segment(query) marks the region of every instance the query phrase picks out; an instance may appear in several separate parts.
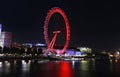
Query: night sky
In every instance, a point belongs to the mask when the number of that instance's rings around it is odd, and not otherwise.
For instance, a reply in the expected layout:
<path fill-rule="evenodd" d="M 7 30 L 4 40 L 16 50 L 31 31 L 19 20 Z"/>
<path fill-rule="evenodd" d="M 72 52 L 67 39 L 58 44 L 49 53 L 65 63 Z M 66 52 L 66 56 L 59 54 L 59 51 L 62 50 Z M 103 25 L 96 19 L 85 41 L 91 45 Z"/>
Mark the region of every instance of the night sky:
<path fill-rule="evenodd" d="M 13 41 L 21 43 L 30 42 L 38 42 L 45 43 L 43 32 L 44 21 L 48 11 L 53 7 L 60 7 L 66 14 L 69 20 L 70 24 L 71 31 L 71 35 L 70 46 L 76 47 L 77 46 L 85 46 L 90 47 L 94 49 L 100 50 L 109 49 L 116 49 L 120 47 L 120 7 L 119 2 L 106 0 L 0 0 L 0 22 L 3 26 L 3 31 L 9 31 L 13 33 Z"/>

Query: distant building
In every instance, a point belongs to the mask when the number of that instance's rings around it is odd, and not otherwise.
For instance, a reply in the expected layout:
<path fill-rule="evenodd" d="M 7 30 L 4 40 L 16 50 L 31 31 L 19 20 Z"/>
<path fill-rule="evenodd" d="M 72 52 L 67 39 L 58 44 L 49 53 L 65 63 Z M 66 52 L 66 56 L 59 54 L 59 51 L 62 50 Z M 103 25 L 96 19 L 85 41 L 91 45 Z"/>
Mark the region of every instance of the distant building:
<path fill-rule="evenodd" d="M 42 47 L 46 46 L 46 44 L 40 43 L 34 43 L 36 44 L 28 43 L 23 43 L 22 46 L 27 47 L 31 47 L 29 48 L 36 47 Z"/>
<path fill-rule="evenodd" d="M 81 56 L 81 51 L 77 49 L 67 49 L 65 55 L 72 56 Z"/>
<path fill-rule="evenodd" d="M 35 46 L 46 46 L 46 44 L 40 43 L 36 43 Z"/>
<path fill-rule="evenodd" d="M 0 34 L 1 36 L 2 25 L 1 23 L 0 26 Z"/>
<path fill-rule="evenodd" d="M 28 47 L 32 48 L 33 44 L 31 43 L 23 43 L 22 46 L 24 47 Z"/>
<path fill-rule="evenodd" d="M 0 46 L 2 47 L 6 46 L 7 47 L 11 47 L 12 39 L 12 33 L 10 32 L 1 32 L 0 39 Z"/>
<path fill-rule="evenodd" d="M 76 48 L 80 50 L 82 54 L 86 55 L 90 53 L 92 53 L 92 49 L 88 47 L 77 47 L 79 48 Z"/>
<path fill-rule="evenodd" d="M 81 51 L 80 50 L 76 48 L 68 47 L 63 55 L 68 56 L 81 56 Z M 60 50 L 59 48 L 55 50 L 57 54 L 60 54 L 61 50 L 61 48 Z"/>

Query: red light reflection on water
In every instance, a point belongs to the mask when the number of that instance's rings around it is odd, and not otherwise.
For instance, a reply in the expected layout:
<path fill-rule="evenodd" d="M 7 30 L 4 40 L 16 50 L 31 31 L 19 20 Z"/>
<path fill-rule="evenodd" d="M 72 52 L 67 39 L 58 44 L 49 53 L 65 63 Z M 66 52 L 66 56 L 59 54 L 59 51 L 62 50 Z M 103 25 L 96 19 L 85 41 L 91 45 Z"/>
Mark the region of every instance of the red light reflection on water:
<path fill-rule="evenodd" d="M 71 64 L 69 62 L 65 62 L 63 61 L 59 63 L 59 64 L 58 77 L 73 77 L 73 70 Z"/>
<path fill-rule="evenodd" d="M 52 62 L 48 63 L 45 67 L 47 72 L 45 72 L 44 77 L 73 77 L 73 70 L 71 64 L 68 62 L 63 61 L 60 61 L 56 62 Z"/>

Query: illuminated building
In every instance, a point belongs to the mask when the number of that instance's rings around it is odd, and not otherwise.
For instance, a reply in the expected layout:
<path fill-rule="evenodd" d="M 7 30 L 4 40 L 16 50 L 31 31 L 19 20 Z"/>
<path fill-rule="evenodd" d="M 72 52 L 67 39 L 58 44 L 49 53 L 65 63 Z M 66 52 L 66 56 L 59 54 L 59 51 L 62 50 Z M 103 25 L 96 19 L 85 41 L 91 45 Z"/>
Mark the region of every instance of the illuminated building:
<path fill-rule="evenodd" d="M 0 46 L 2 47 L 6 46 L 7 47 L 11 47 L 12 37 L 12 33 L 10 32 L 1 32 L 0 39 Z"/>
<path fill-rule="evenodd" d="M 46 46 L 46 44 L 40 43 L 36 43 L 35 46 Z"/>
<path fill-rule="evenodd" d="M 10 32 L 2 32 L 2 24 L 0 24 L 0 46 L 2 47 L 6 46 L 7 47 L 11 47 L 12 35 L 12 33 Z"/>
<path fill-rule="evenodd" d="M 29 43 L 26 43 L 22 44 L 23 45 L 21 46 L 28 47 L 32 48 L 33 44 Z"/>
<path fill-rule="evenodd" d="M 67 49 L 65 55 L 74 56 L 81 56 L 81 51 L 77 49 Z"/>
<path fill-rule="evenodd" d="M 92 49 L 87 47 L 78 47 L 78 48 L 81 52 L 82 54 L 86 55 L 90 53 L 92 53 Z"/>
<path fill-rule="evenodd" d="M 28 47 L 32 48 L 33 46 L 38 47 L 42 47 L 46 46 L 46 44 L 40 43 L 33 44 L 31 43 L 23 43 L 22 46 L 27 47 Z"/>
<path fill-rule="evenodd" d="M 2 25 L 0 23 L 0 34 L 1 36 Z"/>
<path fill-rule="evenodd" d="M 81 56 L 81 51 L 79 49 L 73 48 L 69 48 L 65 51 L 64 55 L 67 56 Z M 59 54 L 61 50 L 60 49 L 56 49 L 57 54 Z"/>

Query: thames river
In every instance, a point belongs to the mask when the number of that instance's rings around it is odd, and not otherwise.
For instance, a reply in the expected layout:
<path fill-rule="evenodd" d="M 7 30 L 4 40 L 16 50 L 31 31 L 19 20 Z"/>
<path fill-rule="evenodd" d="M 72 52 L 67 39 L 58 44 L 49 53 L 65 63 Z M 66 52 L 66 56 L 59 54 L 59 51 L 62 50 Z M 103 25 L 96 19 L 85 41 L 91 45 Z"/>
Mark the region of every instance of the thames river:
<path fill-rule="evenodd" d="M 57 61 L 41 60 L 25 60 L 27 61 L 23 60 L 9 60 L 0 61 L 0 77 L 120 77 L 120 62 L 117 60 L 111 61 L 113 60 L 107 61 L 96 61 L 93 59 L 89 60 L 85 60 L 73 61 Z"/>

